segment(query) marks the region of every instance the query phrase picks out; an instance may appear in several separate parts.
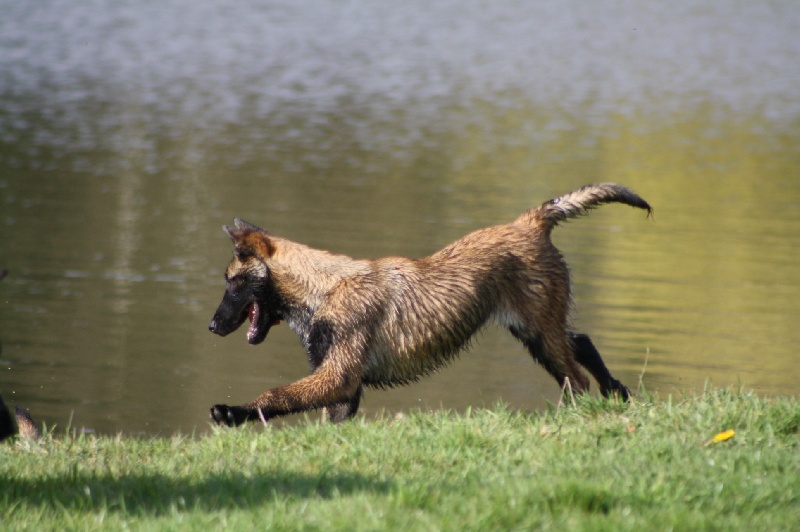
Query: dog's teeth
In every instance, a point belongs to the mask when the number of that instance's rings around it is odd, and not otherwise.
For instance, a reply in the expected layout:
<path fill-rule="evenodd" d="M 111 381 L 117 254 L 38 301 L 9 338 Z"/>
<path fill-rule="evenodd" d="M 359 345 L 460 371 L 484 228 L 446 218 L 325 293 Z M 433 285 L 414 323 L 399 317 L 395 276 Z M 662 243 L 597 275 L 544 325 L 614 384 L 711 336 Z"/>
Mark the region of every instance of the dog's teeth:
<path fill-rule="evenodd" d="M 251 340 L 256 337 L 260 310 L 258 304 L 254 302 L 251 306 L 248 317 L 250 322 L 250 326 L 248 330 L 247 335 L 248 340 Z"/>

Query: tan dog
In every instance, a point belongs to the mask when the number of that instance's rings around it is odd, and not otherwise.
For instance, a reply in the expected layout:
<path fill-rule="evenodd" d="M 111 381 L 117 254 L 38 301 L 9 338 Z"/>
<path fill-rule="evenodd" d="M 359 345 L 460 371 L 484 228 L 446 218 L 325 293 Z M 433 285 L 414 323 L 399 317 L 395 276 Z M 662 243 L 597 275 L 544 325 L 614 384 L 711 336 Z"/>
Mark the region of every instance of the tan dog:
<path fill-rule="evenodd" d="M 271 326 L 283 320 L 298 334 L 306 349 L 313 373 L 290 385 L 266 391 L 253 401 L 241 406 L 215 405 L 210 412 L 214 422 L 230 425 L 324 407 L 332 421 L 341 421 L 356 414 L 364 386 L 391 387 L 414 381 L 449 362 L 483 325 L 492 320 L 507 328 L 563 387 L 568 383 L 574 392 L 588 391 L 589 379 L 579 370 L 582 365 L 596 378 L 604 394 L 628 397 L 628 389 L 611 376 L 588 336 L 569 331 L 571 296 L 568 268 L 549 236 L 555 225 L 605 203 L 617 202 L 652 211 L 648 203 L 628 189 L 616 184 L 588 185 L 524 213 L 512 223 L 478 230 L 423 259 L 393 257 L 375 260 L 355 260 L 276 237 L 253 225 L 236 218 L 234 227 L 223 227 L 236 246 L 225 276 L 228 289 L 208 329 L 224 337 L 249 319 L 248 342 L 256 345 L 264 340 Z"/>

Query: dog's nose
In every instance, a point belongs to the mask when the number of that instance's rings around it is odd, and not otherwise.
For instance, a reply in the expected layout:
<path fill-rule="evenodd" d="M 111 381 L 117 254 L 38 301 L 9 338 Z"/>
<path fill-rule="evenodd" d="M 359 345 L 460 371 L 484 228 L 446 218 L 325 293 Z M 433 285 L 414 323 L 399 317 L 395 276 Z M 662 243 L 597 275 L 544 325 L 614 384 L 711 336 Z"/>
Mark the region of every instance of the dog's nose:
<path fill-rule="evenodd" d="M 217 329 L 217 323 L 215 318 L 213 319 L 212 319 L 208 327 L 211 332 L 215 333 Z"/>

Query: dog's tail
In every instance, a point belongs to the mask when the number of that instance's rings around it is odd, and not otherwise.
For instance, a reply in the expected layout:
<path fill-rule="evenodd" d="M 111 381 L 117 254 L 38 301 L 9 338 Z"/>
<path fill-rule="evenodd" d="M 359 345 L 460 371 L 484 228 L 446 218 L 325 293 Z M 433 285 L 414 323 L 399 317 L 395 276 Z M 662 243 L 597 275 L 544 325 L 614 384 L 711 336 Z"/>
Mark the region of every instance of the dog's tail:
<path fill-rule="evenodd" d="M 587 185 L 557 198 L 551 200 L 534 209 L 529 210 L 517 219 L 518 223 L 536 224 L 550 230 L 560 222 L 586 214 L 592 209 L 607 203 L 621 203 L 646 210 L 649 217 L 652 213 L 652 209 L 646 201 L 626 187 L 612 183 L 605 183 L 593 185 Z"/>

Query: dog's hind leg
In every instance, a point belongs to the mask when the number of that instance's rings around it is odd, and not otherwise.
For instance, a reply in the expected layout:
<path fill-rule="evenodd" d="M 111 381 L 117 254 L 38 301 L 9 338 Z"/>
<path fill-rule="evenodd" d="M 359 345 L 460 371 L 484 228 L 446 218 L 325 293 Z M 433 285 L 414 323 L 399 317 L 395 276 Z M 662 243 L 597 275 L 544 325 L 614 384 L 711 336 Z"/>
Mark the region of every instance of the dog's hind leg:
<path fill-rule="evenodd" d="M 348 401 L 335 404 L 324 407 L 323 414 L 325 419 L 334 423 L 338 423 L 354 417 L 358 410 L 363 390 L 363 386 L 359 386 L 358 390 L 354 397 Z"/>
<path fill-rule="evenodd" d="M 588 370 L 597 381 L 603 394 L 608 397 L 612 397 L 617 395 L 624 400 L 628 400 L 630 396 L 630 392 L 627 387 L 617 380 L 613 378 L 603 361 L 599 353 L 588 335 L 577 333 L 570 333 L 574 348 L 575 358 L 582 366 Z"/>
<path fill-rule="evenodd" d="M 532 357 L 554 377 L 561 387 L 565 389 L 568 381 L 572 391 L 576 393 L 588 392 L 590 384 L 588 378 L 584 375 L 575 359 L 573 347 L 566 336 L 562 339 L 552 336 L 546 339 L 540 334 L 533 335 L 512 326 L 510 332 L 525 345 Z"/>

